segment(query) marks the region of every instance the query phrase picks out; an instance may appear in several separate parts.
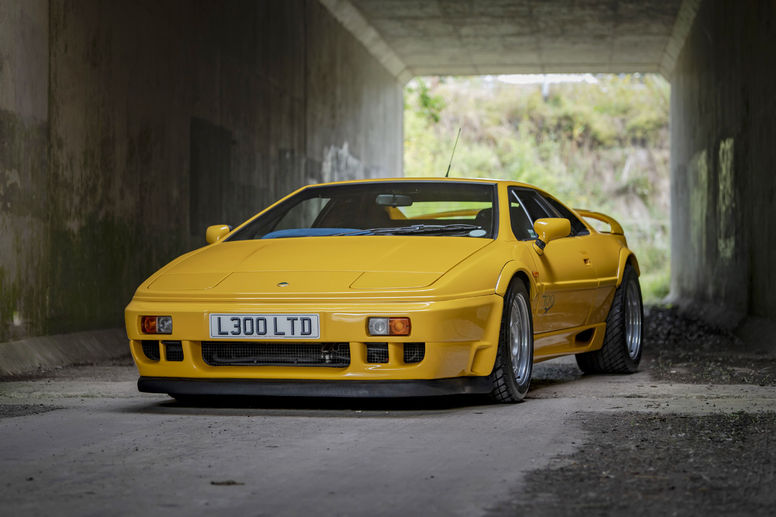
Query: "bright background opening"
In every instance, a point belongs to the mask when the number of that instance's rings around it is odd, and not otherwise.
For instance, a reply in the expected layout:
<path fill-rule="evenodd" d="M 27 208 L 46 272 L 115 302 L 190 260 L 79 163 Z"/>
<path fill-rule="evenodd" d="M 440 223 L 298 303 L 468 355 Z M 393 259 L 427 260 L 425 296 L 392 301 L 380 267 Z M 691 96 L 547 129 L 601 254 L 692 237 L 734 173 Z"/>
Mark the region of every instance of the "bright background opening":
<path fill-rule="evenodd" d="M 430 77 L 412 79 L 405 90 L 404 143 L 404 171 L 406 176 L 444 176 L 458 129 L 463 128 L 449 176 L 514 179 L 544 188 L 570 206 L 604 212 L 618 220 L 624 227 L 629 245 L 636 253 L 642 270 L 641 283 L 646 302 L 657 302 L 668 294 L 670 277 L 669 233 L 670 217 L 669 174 L 669 83 L 659 76 L 650 74 L 602 75 L 583 74 L 573 75 L 550 74 L 470 77 Z"/>

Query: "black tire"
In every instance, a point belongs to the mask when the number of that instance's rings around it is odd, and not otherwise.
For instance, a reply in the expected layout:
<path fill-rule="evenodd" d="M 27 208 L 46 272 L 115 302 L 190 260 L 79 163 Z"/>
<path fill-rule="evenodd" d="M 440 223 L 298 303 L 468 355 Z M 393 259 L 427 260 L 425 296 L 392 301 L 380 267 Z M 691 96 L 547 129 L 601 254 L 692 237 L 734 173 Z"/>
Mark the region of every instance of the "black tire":
<path fill-rule="evenodd" d="M 507 403 L 513 403 L 522 401 L 529 389 L 533 364 L 533 325 L 528 292 L 525 285 L 520 279 L 516 278 L 512 280 L 505 297 L 504 302 L 498 348 L 492 372 L 489 377 L 492 386 L 491 397 L 498 402 Z M 515 334 L 519 342 L 516 346 L 518 353 L 514 355 Z M 515 357 L 517 357 L 517 368 L 515 368 Z M 514 333 L 515 328 L 520 334 Z"/>
<path fill-rule="evenodd" d="M 616 289 L 613 301 L 606 322 L 606 327 L 603 345 L 601 349 L 576 355 L 577 364 L 584 373 L 632 373 L 637 372 L 642 353 L 643 335 L 643 307 L 640 286 L 636 272 L 630 265 L 626 265 L 621 285 Z"/>

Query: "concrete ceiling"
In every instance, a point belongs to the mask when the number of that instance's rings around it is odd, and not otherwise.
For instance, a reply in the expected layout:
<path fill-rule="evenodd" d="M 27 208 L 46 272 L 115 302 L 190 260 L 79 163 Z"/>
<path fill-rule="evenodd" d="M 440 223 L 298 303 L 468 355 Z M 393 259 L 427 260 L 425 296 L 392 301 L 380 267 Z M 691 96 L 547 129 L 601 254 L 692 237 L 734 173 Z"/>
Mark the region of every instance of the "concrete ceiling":
<path fill-rule="evenodd" d="M 697 11 L 698 0 L 320 0 L 391 72 L 404 81 L 415 75 L 472 75 L 509 73 L 630 72 L 659 72 L 668 77 Z"/>

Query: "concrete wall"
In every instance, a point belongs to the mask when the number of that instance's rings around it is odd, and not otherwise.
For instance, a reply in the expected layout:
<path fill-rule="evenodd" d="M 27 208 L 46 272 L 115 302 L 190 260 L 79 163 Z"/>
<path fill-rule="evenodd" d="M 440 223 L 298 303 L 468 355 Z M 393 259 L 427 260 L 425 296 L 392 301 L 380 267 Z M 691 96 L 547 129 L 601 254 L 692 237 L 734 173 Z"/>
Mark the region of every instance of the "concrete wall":
<path fill-rule="evenodd" d="M 204 243 L 204 226 L 222 221 L 234 225 L 298 186 L 319 180 L 401 175 L 402 91 L 400 84 L 314 0 L 276 1 L 196 1 L 0 0 L 0 340 L 120 326 L 123 308 L 142 279 L 174 256 Z"/>
<path fill-rule="evenodd" d="M 22 2 L 0 0 L 0 341 L 13 337 L 22 337 L 27 334 L 26 313 L 38 319 L 45 312 L 39 309 L 47 303 L 48 212 L 48 163 L 49 19 L 48 0 L 34 0 Z"/>
<path fill-rule="evenodd" d="M 776 225 L 773 221 L 776 196 L 776 122 L 776 3 L 766 0 L 738 3 L 706 0 L 701 6 L 677 63 L 672 82 L 671 111 L 672 184 L 672 297 L 706 310 L 720 322 L 731 322 L 746 314 L 776 319 Z"/>

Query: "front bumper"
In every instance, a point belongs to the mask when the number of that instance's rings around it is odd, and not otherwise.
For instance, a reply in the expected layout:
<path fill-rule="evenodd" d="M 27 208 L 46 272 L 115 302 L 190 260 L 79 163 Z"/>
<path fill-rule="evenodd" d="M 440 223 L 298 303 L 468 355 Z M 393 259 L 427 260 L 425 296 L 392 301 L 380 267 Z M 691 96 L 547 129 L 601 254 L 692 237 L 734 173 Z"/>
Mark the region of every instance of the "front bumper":
<path fill-rule="evenodd" d="M 451 300 L 412 302 L 353 300 L 340 302 L 321 302 L 269 303 L 261 302 L 149 301 L 134 299 L 125 310 L 125 321 L 132 354 L 141 376 L 142 389 L 171 393 L 167 388 L 177 386 L 198 386 L 196 390 L 223 389 L 225 385 L 242 386 L 241 381 L 271 380 L 278 381 L 344 381 L 351 383 L 362 381 L 418 381 L 464 377 L 483 377 L 491 373 L 497 349 L 503 298 L 495 294 Z M 350 361 L 346 367 L 274 366 L 213 366 L 203 359 L 202 342 L 209 340 L 209 313 L 280 313 L 316 313 L 320 315 L 320 337 L 307 343 L 346 343 L 350 352 Z M 412 321 L 412 334 L 406 337 L 368 336 L 366 332 L 366 319 L 371 316 L 409 316 Z M 157 336 L 142 334 L 139 323 L 141 315 L 171 315 L 173 319 L 173 335 Z M 426 354 L 419 363 L 405 363 L 402 352 L 404 343 L 424 343 Z M 367 343 L 388 343 L 388 361 L 384 363 L 367 362 Z M 143 350 L 143 340 L 160 340 L 159 358 L 149 358 Z M 165 341 L 179 342 L 183 360 L 168 360 Z M 343 392 L 361 393 L 364 388 L 354 384 Z M 189 384 L 204 380 L 218 381 L 219 384 Z M 256 390 L 254 383 L 245 388 L 228 388 L 238 390 Z M 280 390 L 271 383 L 260 390 Z M 343 387 L 321 389 L 342 391 Z M 392 388 L 387 392 L 411 390 Z M 452 390 L 461 393 L 460 385 Z M 423 388 L 419 391 L 436 390 Z"/>

